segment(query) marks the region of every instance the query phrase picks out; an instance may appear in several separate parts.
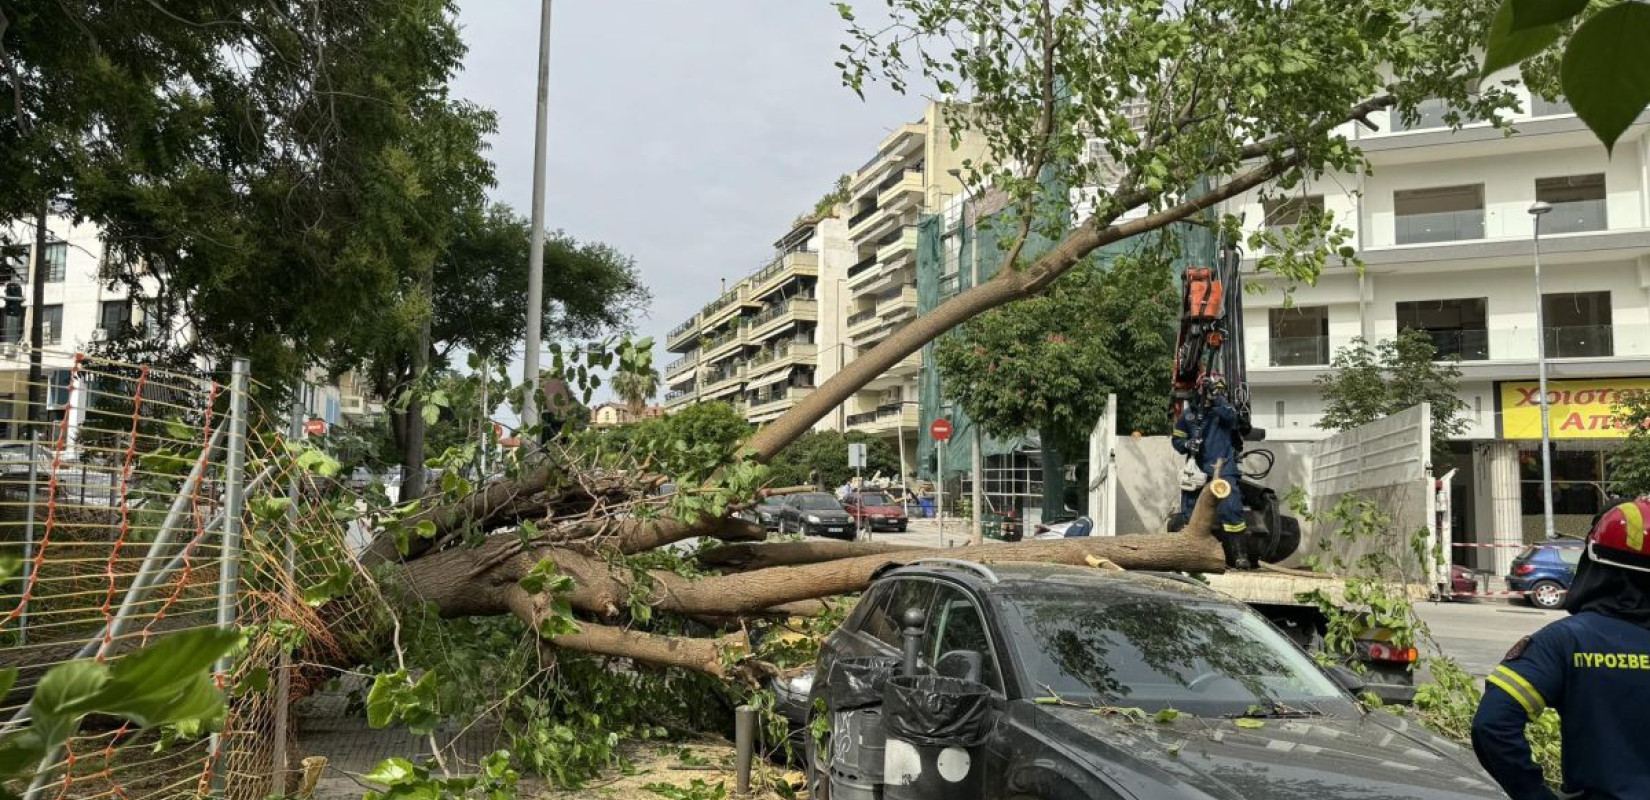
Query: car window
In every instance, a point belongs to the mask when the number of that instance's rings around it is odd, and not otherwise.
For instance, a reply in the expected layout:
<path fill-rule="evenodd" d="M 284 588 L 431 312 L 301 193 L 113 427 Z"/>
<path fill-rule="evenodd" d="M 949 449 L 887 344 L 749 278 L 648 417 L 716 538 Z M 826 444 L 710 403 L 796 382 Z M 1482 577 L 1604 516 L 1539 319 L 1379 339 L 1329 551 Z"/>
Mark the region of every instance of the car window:
<path fill-rule="evenodd" d="M 1583 548 L 1579 547 L 1559 547 L 1557 551 L 1559 559 L 1564 563 L 1571 566 L 1578 565 L 1582 554 Z"/>
<path fill-rule="evenodd" d="M 978 652 L 984 659 L 981 677 L 982 682 L 1001 693 L 1002 684 L 983 619 L 977 606 L 966 594 L 954 587 L 942 585 L 937 588 L 921 650 L 931 668 L 937 664 L 942 656 L 953 651 Z"/>
<path fill-rule="evenodd" d="M 772 509 L 776 509 L 783 504 L 784 501 L 782 497 L 776 496 L 770 496 L 762 500 L 760 505 Z"/>
<path fill-rule="evenodd" d="M 857 496 L 857 501 L 862 504 L 868 506 L 886 506 L 891 504 L 885 496 L 878 494 L 865 494 Z"/>
<path fill-rule="evenodd" d="M 1241 714 L 1255 706 L 1270 708 L 1278 706 L 1336 714 L 1353 712 L 1354 704 L 1312 661 L 1263 618 L 1248 609 L 1224 602 L 1201 602 L 1188 597 L 1129 592 L 1104 599 L 1074 587 L 1005 602 L 1003 617 L 1020 664 L 1022 682 L 1034 696 L 1049 694 L 1087 704 L 1138 707 L 1151 711 L 1173 708 L 1199 716 Z"/>
<path fill-rule="evenodd" d="M 897 650 L 902 647 L 903 615 L 909 608 L 917 608 L 926 612 L 934 591 L 934 583 L 926 580 L 905 579 L 896 581 L 888 593 L 889 601 L 874 608 L 861 622 L 860 631 Z"/>

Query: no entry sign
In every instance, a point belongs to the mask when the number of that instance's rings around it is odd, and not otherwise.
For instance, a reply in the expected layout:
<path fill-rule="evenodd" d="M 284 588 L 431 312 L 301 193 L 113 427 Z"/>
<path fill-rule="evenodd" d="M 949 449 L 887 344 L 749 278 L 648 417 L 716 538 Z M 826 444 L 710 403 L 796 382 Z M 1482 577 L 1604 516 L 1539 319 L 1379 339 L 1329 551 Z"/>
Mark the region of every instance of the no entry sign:
<path fill-rule="evenodd" d="M 953 429 L 949 419 L 941 418 L 936 420 L 931 424 L 930 431 L 932 438 L 938 441 L 946 441 L 951 437 Z"/>
<path fill-rule="evenodd" d="M 320 436 L 325 434 L 327 430 L 327 423 L 321 419 L 309 419 L 304 426 L 304 430 L 307 435 L 314 436 Z"/>

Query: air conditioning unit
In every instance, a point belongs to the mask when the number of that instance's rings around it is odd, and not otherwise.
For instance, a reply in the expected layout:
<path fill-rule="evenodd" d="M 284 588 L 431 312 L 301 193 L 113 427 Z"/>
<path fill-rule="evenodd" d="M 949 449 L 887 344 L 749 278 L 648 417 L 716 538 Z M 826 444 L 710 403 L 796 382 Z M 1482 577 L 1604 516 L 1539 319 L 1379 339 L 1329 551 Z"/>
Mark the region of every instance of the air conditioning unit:
<path fill-rule="evenodd" d="M 107 329 L 101 327 L 93 329 L 91 337 L 91 342 L 104 342 L 109 338 Z"/>

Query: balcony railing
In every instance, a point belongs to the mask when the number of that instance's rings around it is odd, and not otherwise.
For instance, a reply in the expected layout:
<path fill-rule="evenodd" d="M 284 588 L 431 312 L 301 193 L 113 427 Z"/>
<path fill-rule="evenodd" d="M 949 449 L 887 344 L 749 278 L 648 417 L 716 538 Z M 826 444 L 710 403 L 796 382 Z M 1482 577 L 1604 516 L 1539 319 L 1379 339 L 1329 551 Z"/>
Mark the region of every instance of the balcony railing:
<path fill-rule="evenodd" d="M 772 305 L 751 319 L 746 326 L 753 328 L 777 318 L 793 310 L 798 302 L 812 302 L 815 298 L 814 294 L 810 292 L 797 295 L 782 303 Z"/>
<path fill-rule="evenodd" d="M 943 275 L 939 280 L 938 287 L 938 292 L 941 298 L 947 298 L 957 293 L 960 287 L 960 272 L 947 275 Z"/>
<path fill-rule="evenodd" d="M 1547 326 L 1544 337 L 1545 355 L 1549 358 L 1581 358 L 1610 357 L 1614 355 L 1614 325 L 1594 325 L 1590 326 Z"/>
<path fill-rule="evenodd" d="M 736 340 L 743 334 L 743 330 L 738 327 L 726 333 L 716 337 L 712 338 L 704 345 L 703 350 L 707 352 L 717 349 Z"/>
<path fill-rule="evenodd" d="M 846 274 L 849 279 L 852 279 L 858 275 L 875 268 L 877 264 L 877 257 L 873 255 L 864 259 L 849 267 Z"/>
<path fill-rule="evenodd" d="M 668 338 L 673 340 L 691 331 L 698 323 L 698 317 L 696 316 L 671 330 L 668 336 Z"/>
<path fill-rule="evenodd" d="M 667 392 L 664 396 L 664 400 L 668 403 L 688 396 L 694 393 L 696 389 L 686 389 L 684 390 L 675 390 Z"/>
<path fill-rule="evenodd" d="M 1428 330 L 1427 334 L 1433 341 L 1436 351 L 1437 360 L 1446 360 L 1457 357 L 1463 361 L 1480 361 L 1489 359 L 1489 332 L 1485 330 Z"/>
<path fill-rule="evenodd" d="M 677 359 L 666 366 L 665 373 L 672 373 L 682 368 L 694 365 L 698 359 L 698 354 L 694 353 Z"/>
<path fill-rule="evenodd" d="M 912 175 L 920 176 L 924 173 L 921 167 L 909 167 L 895 173 L 879 184 L 876 188 L 876 193 L 880 195 L 896 186 L 907 177 Z"/>
<path fill-rule="evenodd" d="M 876 309 L 873 308 L 858 312 L 847 317 L 846 324 L 850 327 L 869 320 L 875 317 L 876 313 Z"/>
<path fill-rule="evenodd" d="M 707 304 L 701 311 L 701 317 L 707 317 L 720 310 L 725 308 L 739 299 L 740 292 L 737 287 Z"/>
<path fill-rule="evenodd" d="M 748 365 L 752 370 L 782 358 L 799 354 L 799 348 L 813 344 L 812 336 L 803 336 L 785 341 L 773 347 L 761 350 L 749 360 Z"/>
<path fill-rule="evenodd" d="M 1483 209 L 1401 215 L 1395 218 L 1395 240 L 1397 244 L 1415 244 L 1483 239 L 1485 234 L 1485 218 Z"/>
<path fill-rule="evenodd" d="M 1328 336 L 1315 336 L 1311 337 L 1277 337 L 1269 339 L 1269 364 L 1274 367 L 1284 367 L 1326 365 L 1330 363 L 1330 344 Z"/>
<path fill-rule="evenodd" d="M 1552 203 L 1552 211 L 1544 216 L 1540 223 L 1541 232 L 1557 234 L 1607 230 L 1607 200 L 1601 199 Z"/>
<path fill-rule="evenodd" d="M 876 213 L 879 209 L 874 204 L 850 217 L 849 222 L 849 227 L 853 228 Z"/>

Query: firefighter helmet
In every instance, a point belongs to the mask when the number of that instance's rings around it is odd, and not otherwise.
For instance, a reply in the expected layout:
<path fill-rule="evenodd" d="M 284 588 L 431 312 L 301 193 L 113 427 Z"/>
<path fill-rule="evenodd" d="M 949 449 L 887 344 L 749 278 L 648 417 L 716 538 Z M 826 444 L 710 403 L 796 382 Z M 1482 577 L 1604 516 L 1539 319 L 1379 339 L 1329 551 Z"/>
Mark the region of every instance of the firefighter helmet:
<path fill-rule="evenodd" d="M 1605 512 L 1588 535 L 1586 549 L 1591 560 L 1604 564 L 1637 571 L 1650 572 L 1650 537 L 1647 537 L 1646 520 L 1650 518 L 1650 499 L 1637 499 L 1619 505 Z"/>

